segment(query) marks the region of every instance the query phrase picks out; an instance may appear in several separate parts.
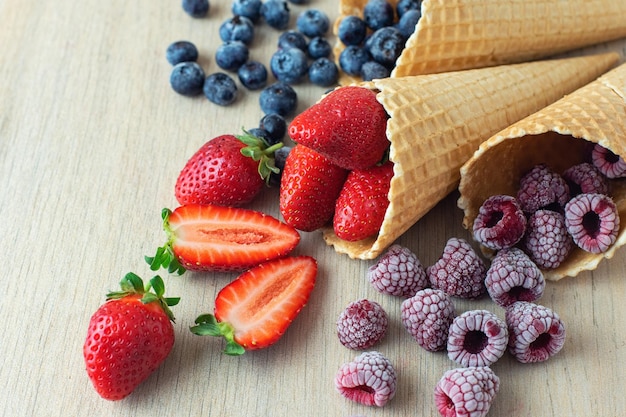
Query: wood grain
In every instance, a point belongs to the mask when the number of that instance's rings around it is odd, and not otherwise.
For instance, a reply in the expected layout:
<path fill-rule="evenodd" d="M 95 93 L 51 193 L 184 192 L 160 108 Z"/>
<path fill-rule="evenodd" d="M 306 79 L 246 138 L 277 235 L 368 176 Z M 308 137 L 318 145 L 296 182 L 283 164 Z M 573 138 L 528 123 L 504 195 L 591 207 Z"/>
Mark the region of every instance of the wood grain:
<path fill-rule="evenodd" d="M 366 270 L 374 261 L 353 261 L 324 245 L 320 233 L 305 233 L 296 252 L 315 256 L 320 264 L 318 283 L 307 306 L 281 341 L 271 348 L 233 358 L 221 354 L 222 341 L 194 336 L 187 330 L 197 315 L 211 310 L 214 296 L 233 274 L 187 274 L 183 277 L 167 276 L 168 295 L 183 297 L 180 305 L 175 307 L 177 339 L 173 352 L 164 365 L 126 400 L 108 403 L 97 396 L 85 374 L 81 347 L 91 314 L 128 270 L 149 278 L 150 273 L 142 258 L 164 242 L 159 210 L 176 205 L 173 193 L 175 178 L 189 156 L 210 137 L 255 126 L 262 115 L 258 105 L 258 92 L 244 92 L 236 105 L 226 108 L 215 106 L 202 97 L 191 99 L 174 94 L 168 84 L 170 67 L 165 58 L 165 47 L 175 40 L 186 39 L 197 43 L 206 72 L 217 71 L 212 57 L 219 43 L 217 28 L 230 14 L 230 3 L 213 1 L 209 18 L 193 19 L 183 13 L 178 1 L 68 1 L 0 0 L 0 162 L 3 271 L 0 281 L 0 409 L 2 416 L 294 416 L 436 416 L 432 393 L 438 378 L 454 365 L 444 353 L 435 354 L 422 351 L 403 329 L 399 319 L 400 300 L 376 293 L 366 280 Z M 626 416 L 626 403 L 622 382 L 626 374 L 626 252 L 621 252 L 594 271 L 549 285 L 541 302 L 557 311 L 566 323 L 568 335 L 564 351 L 544 364 L 522 365 L 506 356 L 492 367 L 503 381 L 490 416 Z M 342 347 L 335 336 L 335 319 L 347 303 L 365 297 L 380 302 L 392 317 L 388 335 L 377 348 L 391 359 L 399 372 L 398 395 L 383 409 L 372 409 L 348 402 L 334 391 L 333 376 L 340 365 L 359 354 Z M 413 250 L 427 266 L 436 260 L 448 237 L 466 237 L 454 192 L 398 240 Z M 268 63 L 279 33 L 259 26 L 251 56 Z M 317 101 L 324 89 L 298 84 L 299 111 Z M 276 190 L 268 190 L 252 207 L 278 216 Z M 473 302 L 455 300 L 458 312 L 481 307 L 504 313 L 487 300 Z M 338 14 L 336 1 L 311 1 L 309 6 L 322 9 L 333 18 Z M 623 52 L 626 40 L 594 48 Z M 302 7 L 293 5 L 293 20 Z"/>

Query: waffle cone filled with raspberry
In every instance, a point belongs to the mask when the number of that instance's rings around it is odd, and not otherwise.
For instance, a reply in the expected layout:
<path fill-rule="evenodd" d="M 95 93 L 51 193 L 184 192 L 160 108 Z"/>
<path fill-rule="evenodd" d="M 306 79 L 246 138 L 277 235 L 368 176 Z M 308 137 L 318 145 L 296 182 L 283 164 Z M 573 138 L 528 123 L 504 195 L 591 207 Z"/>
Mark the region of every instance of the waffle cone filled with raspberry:
<path fill-rule="evenodd" d="M 394 164 L 394 171 L 388 196 L 389 202 L 378 236 L 353 242 L 338 239 L 332 228 L 324 229 L 324 239 L 340 253 L 345 253 L 352 258 L 374 259 L 442 199 L 457 187 L 460 177 L 459 169 L 473 154 L 482 142 L 497 132 L 592 81 L 615 65 L 618 59 L 617 54 L 603 54 L 593 56 L 541 61 L 479 69 L 411 77 L 380 79 L 360 85 L 377 92 L 377 98 L 389 115 L 386 134 L 390 142 L 390 159 Z"/>
<path fill-rule="evenodd" d="M 391 76 L 396 77 L 444 72 L 521 62 L 536 59 L 619 38 L 626 36 L 626 2 L 609 0 L 572 0 L 551 2 L 543 0 L 423 0 L 421 7 L 422 15 L 396 63 Z M 337 36 L 339 23 L 348 15 L 363 17 L 363 10 L 369 0 L 341 0 L 339 4 L 339 17 L 335 23 L 334 29 Z M 339 41 L 334 51 L 337 58 L 345 46 Z M 344 75 L 342 83 L 355 82 L 355 77 Z M 394 7 L 398 0 L 389 0 Z"/>
<path fill-rule="evenodd" d="M 463 226 L 471 230 L 481 205 L 491 195 L 500 194 L 516 196 L 520 180 L 524 174 L 539 164 L 544 164 L 557 173 L 561 173 L 571 167 L 589 160 L 590 148 L 598 149 L 596 144 L 618 156 L 626 156 L 626 65 L 625 63 L 571 94 L 501 131 L 483 143 L 468 162 L 461 167 L 460 196 L 457 204 L 464 212 Z M 567 276 L 575 276 L 582 271 L 595 269 L 602 259 L 613 257 L 615 253 L 626 241 L 626 181 L 622 178 L 608 179 L 608 194 L 614 202 L 621 221 L 614 231 L 614 242 L 602 253 L 591 253 L 576 246 L 563 262 L 555 268 L 542 271 L 546 279 L 557 280 Z"/>

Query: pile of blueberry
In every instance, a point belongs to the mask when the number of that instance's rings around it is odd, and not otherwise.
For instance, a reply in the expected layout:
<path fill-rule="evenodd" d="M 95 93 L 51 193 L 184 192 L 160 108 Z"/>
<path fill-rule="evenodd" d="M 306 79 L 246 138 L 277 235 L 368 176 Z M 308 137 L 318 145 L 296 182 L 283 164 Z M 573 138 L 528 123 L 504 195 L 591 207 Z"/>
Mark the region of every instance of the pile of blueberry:
<path fill-rule="evenodd" d="M 363 10 L 363 18 L 355 15 L 347 16 L 341 21 L 338 27 L 338 37 L 345 46 L 339 57 L 339 65 L 342 71 L 353 76 L 358 76 L 367 81 L 378 78 L 385 78 L 389 76 L 408 39 L 414 31 L 421 16 L 421 0 L 399 0 L 395 8 L 386 0 L 369 0 Z"/>
<path fill-rule="evenodd" d="M 234 103 L 239 93 L 237 80 L 246 90 L 261 90 L 259 98 L 260 106 L 265 115 L 276 114 L 284 118 L 294 113 L 297 105 L 297 93 L 292 86 L 308 80 L 317 86 L 328 87 L 337 85 L 339 73 L 338 67 L 331 59 L 332 48 L 325 36 L 332 25 L 327 15 L 316 9 L 303 10 L 297 17 L 295 29 L 289 29 L 291 11 L 287 0 L 233 0 L 231 10 L 233 15 L 219 26 L 219 34 L 222 44 L 216 49 L 215 62 L 222 71 L 207 75 L 197 62 L 199 49 L 190 41 L 176 41 L 166 49 L 166 58 L 173 66 L 170 78 L 171 86 L 177 93 L 188 96 L 204 94 L 209 101 L 224 106 Z M 276 52 L 271 57 L 269 67 L 258 61 L 250 59 L 250 49 L 254 41 L 255 27 L 262 22 L 283 32 L 279 38 Z M 205 17 L 209 11 L 209 0 L 182 0 L 183 11 L 195 18 Z M 288 0 L 294 4 L 303 4 L 306 0 Z M 275 78 L 275 82 L 270 84 L 270 74 Z"/>

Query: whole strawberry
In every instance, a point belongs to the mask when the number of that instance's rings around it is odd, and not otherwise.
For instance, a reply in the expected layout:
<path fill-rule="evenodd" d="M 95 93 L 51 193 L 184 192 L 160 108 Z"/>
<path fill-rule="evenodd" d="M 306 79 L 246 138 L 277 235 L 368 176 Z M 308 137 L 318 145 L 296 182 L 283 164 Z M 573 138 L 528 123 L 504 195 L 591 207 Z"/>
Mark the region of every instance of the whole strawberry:
<path fill-rule="evenodd" d="M 122 291 L 109 293 L 106 301 L 93 315 L 90 320 L 87 336 L 83 346 L 83 352 L 87 373 L 99 395 L 108 400 L 121 400 L 127 396 L 154 371 L 158 368 L 170 353 L 175 339 L 173 325 L 174 317 L 169 307 L 177 304 L 180 298 L 164 298 L 164 284 L 160 277 L 156 276 L 144 287 L 143 281 L 136 274 L 128 273 L 120 283 Z"/>
<path fill-rule="evenodd" d="M 282 143 L 268 147 L 264 141 L 246 132 L 242 136 L 226 135 L 219 136 L 205 143 L 188 161 L 180 173 L 175 186 L 175 197 L 181 205 L 190 204 L 211 204 L 225 206 L 242 206 L 251 202 L 260 192 L 272 172 L 279 172 L 274 165 L 273 152 L 281 147 Z"/>
<path fill-rule="evenodd" d="M 348 175 L 348 171 L 333 164 L 324 156 L 306 146 L 297 144 L 291 151 L 286 160 L 282 175 L 280 190 L 280 211 L 286 224 L 303 231 L 311 231 L 321 228 L 332 220 L 335 208 L 335 202 Z"/>
<path fill-rule="evenodd" d="M 390 143 L 386 136 L 386 127 L 388 116 L 382 105 L 377 101 L 375 93 L 369 89 L 355 86 L 345 86 L 337 89 L 328 94 L 321 100 L 294 118 L 289 127 L 289 135 L 295 142 L 305 145 L 327 157 L 334 164 L 349 170 L 370 168 L 381 160 Z"/>
<path fill-rule="evenodd" d="M 387 161 L 386 163 L 363 170 L 355 170 L 350 172 L 336 201 L 335 212 L 333 220 L 334 233 L 340 238 L 349 241 L 358 241 L 376 235 L 380 229 L 389 203 L 388 195 L 393 174 L 393 162 Z"/>

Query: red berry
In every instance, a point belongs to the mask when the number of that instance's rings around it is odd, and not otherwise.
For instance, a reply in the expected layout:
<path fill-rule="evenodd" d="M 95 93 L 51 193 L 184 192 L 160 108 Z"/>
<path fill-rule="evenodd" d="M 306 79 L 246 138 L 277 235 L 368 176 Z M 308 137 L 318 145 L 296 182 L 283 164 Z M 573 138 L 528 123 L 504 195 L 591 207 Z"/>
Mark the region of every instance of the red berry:
<path fill-rule="evenodd" d="M 605 177 L 594 165 L 588 163 L 580 163 L 582 164 L 575 165 L 566 170 L 562 175 L 568 184 L 570 192 L 570 198 L 582 193 L 591 193 L 608 194 L 609 188 L 606 175 Z"/>
<path fill-rule="evenodd" d="M 619 231 L 620 220 L 616 205 L 610 197 L 602 194 L 580 194 L 569 201 L 565 208 L 565 222 L 567 230 L 572 237 L 575 244 L 587 252 L 596 253 L 602 253 L 608 250 L 613 243 L 617 240 L 617 235 Z"/>
<path fill-rule="evenodd" d="M 405 328 L 422 348 L 428 351 L 438 351 L 445 348 L 448 338 L 448 334 L 449 328 L 454 318 L 455 312 L 454 306 L 450 297 L 444 291 L 433 289 L 424 289 L 419 291 L 412 297 L 403 301 L 401 308 L 401 319 Z"/>
<path fill-rule="evenodd" d="M 444 417 L 458 417 L 462 416 L 473 417 L 483 417 L 487 415 L 493 400 L 499 389 L 500 380 L 489 367 L 468 367 L 453 369 L 445 372 L 435 388 L 435 403 L 440 414 Z"/>
<path fill-rule="evenodd" d="M 608 178 L 620 178 L 626 176 L 626 162 L 622 157 L 615 154 L 610 150 L 598 144 L 593 147 L 591 156 L 593 165 L 597 167 L 600 172 Z"/>
<path fill-rule="evenodd" d="M 441 257 L 435 264 L 427 268 L 427 274 L 432 287 L 442 290 L 452 296 L 464 298 L 476 298 L 485 293 L 486 289 L 484 283 L 486 268 L 484 263 L 467 241 L 457 238 L 452 238 L 448 240 Z"/>
<path fill-rule="evenodd" d="M 335 377 L 335 385 L 340 394 L 351 400 L 364 405 L 382 407 L 395 396 L 397 377 L 396 372 L 390 361 L 383 355 L 379 352 L 374 351 L 363 353 L 354 359 L 355 360 L 340 367 Z"/>
<path fill-rule="evenodd" d="M 476 240 L 483 245 L 491 249 L 498 250 L 514 246 L 523 237 L 526 227 L 526 218 L 520 206 L 515 198 L 507 195 L 496 195 L 487 199 L 481 206 L 473 225 L 473 233 Z"/>
<path fill-rule="evenodd" d="M 409 249 L 398 244 L 394 244 L 380 257 L 377 263 L 369 267 L 367 275 L 369 281 L 375 289 L 381 293 L 389 295 L 407 298 L 412 296 L 418 291 L 425 288 L 428 284 L 428 279 L 424 268 L 415 254 Z"/>
<path fill-rule="evenodd" d="M 520 362 L 528 363 L 545 361 L 560 351 L 565 343 L 565 328 L 559 316 L 552 310 L 544 306 L 522 301 L 518 301 L 509 306 L 506 310 L 506 320 L 509 333 L 508 351 Z"/>
<path fill-rule="evenodd" d="M 546 269 L 555 269 L 567 258 L 573 247 L 573 241 L 566 228 L 564 215 L 550 210 L 538 210 L 529 217 L 527 225 L 527 232 L 522 242 L 521 246 L 531 259 L 539 268 Z"/>
<path fill-rule="evenodd" d="M 516 301 L 536 301 L 543 295 L 545 287 L 545 280 L 542 273 L 535 263 L 520 248 L 510 248 L 499 251 L 494 258 L 487 272 L 485 282 L 488 292 L 493 301 L 501 307 L 505 307 Z"/>
<path fill-rule="evenodd" d="M 534 167 L 521 178 L 517 195 L 517 199 L 523 211 L 527 213 L 532 213 L 538 209 L 555 206 L 562 208 L 569 199 L 569 188 L 565 180 L 558 174 L 553 171 L 544 164 L 541 164 Z"/>
<path fill-rule="evenodd" d="M 454 319 L 450 327 L 447 345 L 448 355 L 450 359 L 465 367 L 472 366 L 488 366 L 496 362 L 506 351 L 508 339 L 508 332 L 506 323 L 493 313 L 486 310 L 469 310 Z"/>
<path fill-rule="evenodd" d="M 341 312 L 337 321 L 337 333 L 340 341 L 346 348 L 357 350 L 363 350 L 368 349 L 377 343 L 385 336 L 388 326 L 388 317 L 385 311 L 379 303 L 365 299 L 352 302 Z"/>

